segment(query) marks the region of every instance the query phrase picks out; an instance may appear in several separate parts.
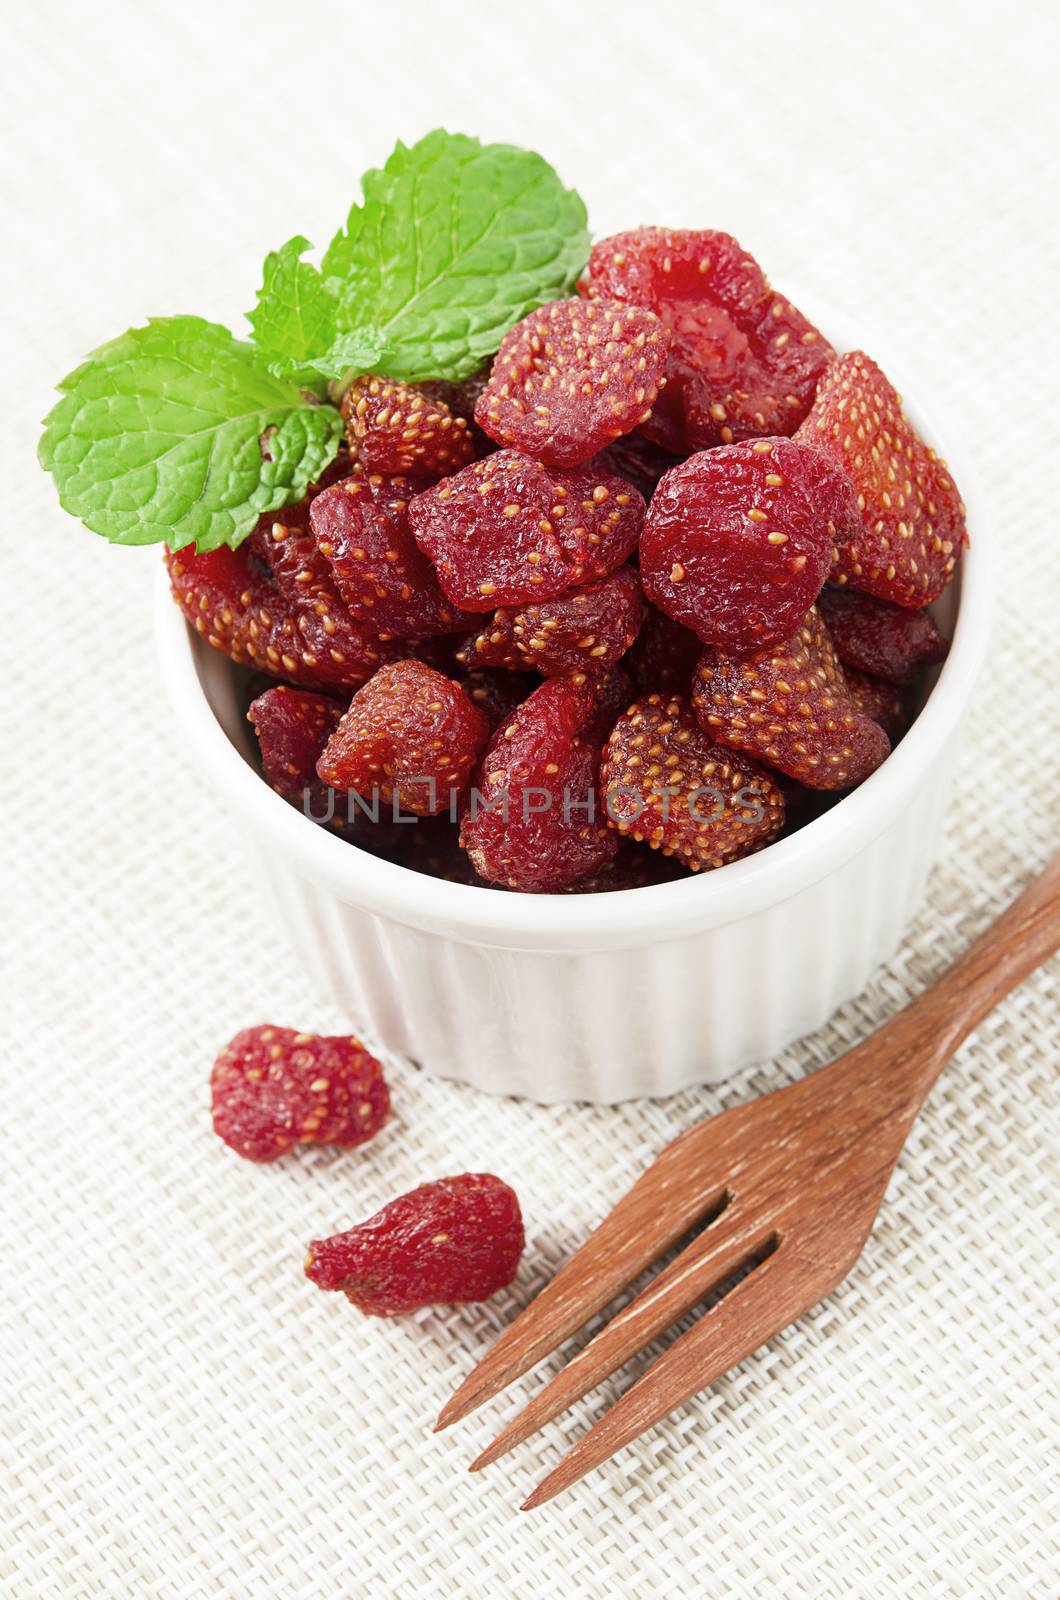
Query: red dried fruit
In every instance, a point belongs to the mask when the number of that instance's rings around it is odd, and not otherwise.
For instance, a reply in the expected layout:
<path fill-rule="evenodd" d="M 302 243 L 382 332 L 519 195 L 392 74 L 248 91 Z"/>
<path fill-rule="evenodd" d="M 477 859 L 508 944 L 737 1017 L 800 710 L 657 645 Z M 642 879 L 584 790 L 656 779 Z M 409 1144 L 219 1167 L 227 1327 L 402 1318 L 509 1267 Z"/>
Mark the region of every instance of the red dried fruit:
<path fill-rule="evenodd" d="M 596 749 L 598 757 L 617 720 L 633 700 L 634 694 L 631 682 L 621 663 L 604 673 L 572 677 L 571 681 L 588 684 L 592 688 L 595 699 L 594 707 L 582 731 L 582 739 Z"/>
<path fill-rule="evenodd" d="M 696 635 L 649 603 L 640 631 L 629 653 L 623 660 L 623 666 L 638 694 L 662 693 L 687 695 L 690 690 L 692 677 L 702 651 L 702 643 Z"/>
<path fill-rule="evenodd" d="M 345 710 L 345 702 L 313 692 L 278 684 L 257 696 L 248 708 L 247 719 L 253 724 L 260 750 L 265 779 L 284 799 L 313 818 L 325 818 L 329 809 L 327 787 L 316 776 L 316 763 Z M 338 826 L 342 818 L 331 817 L 329 825 Z"/>
<path fill-rule="evenodd" d="M 481 457 L 496 450 L 496 443 L 479 428 L 474 418 L 476 404 L 488 381 L 492 363 L 488 361 L 479 371 L 468 378 L 457 383 L 444 380 L 430 381 L 415 386 L 428 398 L 445 404 L 453 415 L 465 419 L 474 447 L 474 457 Z"/>
<path fill-rule="evenodd" d="M 276 685 L 255 696 L 246 715 L 255 727 L 266 781 L 289 803 L 312 821 L 328 827 L 354 844 L 381 854 L 390 851 L 403 830 L 386 806 L 367 807 L 318 779 L 316 765 L 346 709 L 346 702 L 284 685 Z"/>
<path fill-rule="evenodd" d="M 461 840 L 480 878 L 523 892 L 550 892 L 597 870 L 615 855 L 618 839 L 607 828 L 595 794 L 601 744 L 618 711 L 611 704 L 613 685 L 556 678 L 544 682 L 489 739 L 463 810 Z"/>
<path fill-rule="evenodd" d="M 298 1144 L 335 1145 L 346 1148 L 364 1143 L 377 1133 L 389 1115 L 390 1097 L 380 1064 L 355 1038 L 300 1033 L 288 1028 L 264 1026 L 241 1030 L 217 1056 L 211 1075 L 211 1099 L 214 1130 L 239 1155 L 258 1162 L 270 1162 Z"/>
<path fill-rule="evenodd" d="M 659 448 L 639 430 L 614 441 L 603 450 L 592 461 L 593 470 L 615 474 L 634 486 L 646 501 L 650 501 L 663 475 L 678 463 L 681 457 Z"/>
<path fill-rule="evenodd" d="M 456 683 L 420 661 L 406 660 L 386 665 L 356 694 L 317 763 L 318 777 L 340 791 L 352 790 L 365 797 L 378 795 L 387 806 L 396 798 L 405 810 L 419 816 L 432 816 L 450 808 L 455 794 L 462 790 L 489 733 L 489 720 Z"/>
<path fill-rule="evenodd" d="M 445 598 L 431 564 L 416 545 L 408 519 L 408 501 L 415 488 L 407 478 L 357 473 L 315 496 L 309 513 L 313 536 L 353 621 L 370 628 L 383 639 L 418 640 L 467 628 L 475 620 Z"/>
<path fill-rule="evenodd" d="M 367 472 L 391 475 L 408 474 L 427 479 L 440 478 L 461 468 L 474 458 L 475 448 L 465 418 L 454 415 L 445 402 L 387 377 L 371 374 L 355 379 L 342 399 L 341 408 L 351 461 L 361 464 Z"/>
<path fill-rule="evenodd" d="M 691 871 L 714 868 L 760 849 L 776 836 L 784 821 L 784 800 L 774 779 L 753 761 L 738 758 L 701 731 L 683 697 L 654 694 L 635 701 L 616 723 L 605 746 L 600 767 L 600 796 L 613 828 L 668 855 L 677 855 Z"/>
<path fill-rule="evenodd" d="M 904 735 L 914 718 L 915 692 L 911 686 L 899 686 L 844 664 L 842 668 L 844 679 L 851 699 L 859 712 L 877 722 L 887 734 L 893 746 Z"/>
<path fill-rule="evenodd" d="M 880 725 L 856 709 L 826 628 L 815 608 L 810 610 L 798 632 L 787 642 L 752 657 L 738 659 L 709 648 L 703 654 L 694 680 L 693 707 L 701 727 L 718 742 L 754 756 L 814 789 L 851 788 L 869 775 L 888 755 L 891 744 Z"/>
<path fill-rule="evenodd" d="M 595 707 L 586 725 L 584 736 L 602 746 L 619 717 L 632 701 L 634 697 L 633 686 L 623 665 L 619 664 L 604 673 L 586 674 L 583 680 L 593 688 L 595 696 Z M 571 681 L 579 682 L 583 681 L 581 674 Z"/>
<path fill-rule="evenodd" d="M 548 468 L 516 451 L 503 450 L 475 463 L 409 502 L 409 515 L 418 545 L 434 565 L 444 592 L 454 604 L 476 613 L 553 597 L 620 567 L 636 546 L 644 519 L 644 502 L 634 489 L 616 476 L 589 471 Z"/>
<path fill-rule="evenodd" d="M 646 227 L 600 240 L 591 252 L 586 280 L 579 287 L 582 293 L 654 309 L 671 333 L 671 351 L 666 370 L 667 386 L 644 429 L 659 445 L 677 455 L 753 437 L 792 434 L 808 411 L 819 379 L 835 352 L 803 315 L 771 289 L 759 266 L 730 235 L 713 231 L 671 230 Z"/>
<path fill-rule="evenodd" d="M 905 607 L 920 608 L 934 601 L 952 578 L 967 537 L 964 506 L 945 465 L 920 437 L 903 414 L 900 396 L 874 362 L 860 350 L 842 356 L 823 378 L 814 403 L 797 437 L 830 453 L 849 473 L 858 497 L 861 525 L 855 536 L 839 547 L 833 578 Z"/>
<path fill-rule="evenodd" d="M 459 634 L 433 636 L 427 639 L 413 642 L 408 645 L 407 658 L 421 660 L 447 676 L 459 679 L 463 669 L 456 660 L 456 653 L 466 635 Z M 475 620 L 476 626 L 480 619 L 476 616 Z"/>
<path fill-rule="evenodd" d="M 324 594 L 314 582 L 307 585 L 296 601 L 281 593 L 269 569 L 254 554 L 248 540 L 233 551 L 226 547 L 200 554 L 191 547 L 165 553 L 175 601 L 188 620 L 211 645 L 234 660 L 314 688 L 352 690 L 365 681 L 382 662 L 398 652 L 355 625 L 336 596 Z"/>
<path fill-rule="evenodd" d="M 532 670 L 547 677 L 608 667 L 623 657 L 636 638 L 645 608 L 638 573 L 630 567 L 623 567 L 594 583 L 546 601 L 513 609 L 499 608 L 483 629 L 460 648 L 457 659 L 469 668 L 478 664 L 515 670 Z"/>
<path fill-rule="evenodd" d="M 309 530 L 310 509 L 315 489 L 298 504 L 263 516 L 250 536 L 238 548 L 199 553 L 191 546 L 165 553 L 174 599 L 189 621 L 210 644 L 234 660 L 312 688 L 353 690 L 381 664 L 401 651 L 353 621 L 338 594 L 327 560 L 317 549 Z M 341 470 L 334 465 L 323 477 L 328 482 Z"/>
<path fill-rule="evenodd" d="M 905 684 L 914 680 L 922 668 L 945 660 L 949 647 L 928 612 L 908 609 L 847 586 L 826 585 L 818 598 L 817 607 L 829 631 L 839 659 L 846 665 L 895 684 Z"/>
<path fill-rule="evenodd" d="M 491 376 L 476 406 L 475 417 L 480 427 L 500 444 L 517 449 L 551 466 L 577 467 L 609 443 L 646 421 L 662 383 L 670 339 L 660 319 L 643 307 L 574 299 L 553 301 L 531 312 L 505 335 L 493 365 Z"/>
<path fill-rule="evenodd" d="M 860 526 L 852 488 L 846 474 L 824 452 L 782 437 L 744 442 L 696 454 L 664 476 L 651 503 L 640 544 L 640 575 L 648 598 L 704 641 L 730 654 L 744 654 L 776 645 L 793 635 L 822 588 L 834 558 L 835 542 Z"/>
<path fill-rule="evenodd" d="M 310 1243 L 305 1263 L 306 1276 L 320 1288 L 343 1291 L 354 1306 L 370 1316 L 393 1317 L 430 1304 L 454 1304 L 486 1299 L 513 1281 L 524 1246 L 524 1229 L 517 1196 L 509 1186 L 491 1174 L 464 1174 L 427 1183 L 393 1200 L 366 1221 L 342 1233 Z"/>
<path fill-rule="evenodd" d="M 311 532 L 311 506 L 322 490 L 315 488 L 295 506 L 264 516 L 246 542 L 251 555 L 270 576 L 280 593 L 297 609 L 304 609 L 307 599 L 311 599 L 315 611 L 321 602 L 329 606 L 329 612 L 316 612 L 320 616 L 341 614 L 343 606 L 329 562 L 317 548 Z M 344 482 L 347 475 L 344 471 L 341 476 Z"/>
<path fill-rule="evenodd" d="M 486 714 L 493 729 L 510 718 L 516 709 L 539 685 L 540 680 L 536 676 L 506 670 L 478 669 L 465 670 L 457 668 L 457 680 L 470 700 Z"/>

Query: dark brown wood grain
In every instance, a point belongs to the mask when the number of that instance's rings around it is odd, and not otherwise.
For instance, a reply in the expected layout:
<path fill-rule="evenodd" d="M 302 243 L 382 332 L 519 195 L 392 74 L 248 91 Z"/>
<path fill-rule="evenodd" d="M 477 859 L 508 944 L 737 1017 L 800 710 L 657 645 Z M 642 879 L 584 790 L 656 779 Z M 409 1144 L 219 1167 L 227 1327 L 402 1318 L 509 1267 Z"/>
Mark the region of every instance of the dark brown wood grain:
<path fill-rule="evenodd" d="M 587 1392 L 743 1268 L 748 1269 L 572 1447 L 523 1504 L 526 1510 L 551 1498 L 718 1378 L 828 1294 L 848 1273 L 863 1249 L 913 1120 L 942 1069 L 964 1038 L 1010 990 L 1060 947 L 1060 856 L 929 989 L 866 1040 L 815 1075 L 695 1125 L 671 1143 L 473 1370 L 440 1414 L 437 1427 L 447 1427 L 493 1396 L 555 1349 L 697 1224 L 706 1223 L 692 1241 L 541 1390 L 472 1464 L 475 1470 L 497 1459 Z"/>

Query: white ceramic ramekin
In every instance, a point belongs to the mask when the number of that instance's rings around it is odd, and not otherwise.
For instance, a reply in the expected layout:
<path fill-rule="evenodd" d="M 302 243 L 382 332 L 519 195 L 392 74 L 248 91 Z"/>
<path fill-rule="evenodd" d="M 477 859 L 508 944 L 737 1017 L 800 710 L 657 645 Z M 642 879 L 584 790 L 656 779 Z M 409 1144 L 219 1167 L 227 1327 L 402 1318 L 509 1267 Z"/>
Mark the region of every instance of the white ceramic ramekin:
<path fill-rule="evenodd" d="M 958 731 L 986 650 L 993 593 L 988 532 L 965 461 L 908 405 L 909 414 L 946 457 L 967 502 L 971 540 L 959 577 L 934 610 L 953 645 L 919 718 L 889 759 L 863 785 L 818 819 L 755 856 L 683 881 L 596 896 L 530 896 L 450 883 L 380 860 L 313 825 L 266 786 L 253 764 L 253 741 L 237 694 L 236 669 L 188 628 L 159 576 L 156 621 L 161 660 L 172 701 L 198 759 L 230 807 L 305 971 L 370 1040 L 417 1061 L 424 1069 L 486 1090 L 546 1101 L 613 1102 L 719 1080 L 747 1063 L 771 1057 L 859 991 L 874 968 L 894 951 L 920 895 L 940 834 Z"/>

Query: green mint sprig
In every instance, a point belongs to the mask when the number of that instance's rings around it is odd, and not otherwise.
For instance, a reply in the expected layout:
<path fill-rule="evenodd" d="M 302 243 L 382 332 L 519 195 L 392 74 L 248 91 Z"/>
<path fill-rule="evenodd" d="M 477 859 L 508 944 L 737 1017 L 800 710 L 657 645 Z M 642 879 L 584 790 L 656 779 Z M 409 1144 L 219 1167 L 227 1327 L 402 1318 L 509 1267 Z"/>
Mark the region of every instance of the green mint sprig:
<path fill-rule="evenodd" d="M 535 306 L 571 291 L 590 246 L 584 205 L 539 155 L 436 130 L 409 148 L 399 143 L 383 168 L 364 175 L 363 194 L 317 268 L 304 258 L 310 242 L 297 235 L 266 257 L 261 288 L 248 316 L 253 342 L 238 341 L 227 329 L 190 315 L 154 319 L 99 348 L 59 385 L 62 396 L 45 421 L 39 460 L 54 477 L 63 507 L 112 543 L 235 548 L 263 514 L 297 502 L 338 452 L 342 417 L 324 395 L 369 370 L 406 381 L 461 380 L 495 352 L 506 330 Z"/>
<path fill-rule="evenodd" d="M 295 235 L 278 250 L 268 253 L 263 266 L 263 281 L 253 308 L 246 314 L 255 344 L 260 348 L 270 370 L 277 376 L 300 377 L 311 383 L 320 380 L 311 363 L 311 357 L 329 348 L 336 336 L 337 301 L 315 266 L 301 258 L 310 247 L 310 240 Z"/>
<path fill-rule="evenodd" d="M 39 452 L 42 465 L 55 476 L 62 506 L 112 543 L 142 545 L 165 541 L 175 548 L 194 542 L 201 551 L 240 543 L 261 514 L 296 501 L 336 455 L 342 434 L 341 416 L 290 381 L 274 376 L 253 346 L 235 339 L 227 329 L 189 315 L 152 320 L 101 347 L 60 384 L 63 396 L 46 420 Z"/>
<path fill-rule="evenodd" d="M 322 261 L 323 276 L 337 296 L 339 330 L 377 330 L 386 342 L 378 366 L 383 374 L 409 383 L 444 377 L 456 382 L 473 374 L 497 349 L 506 330 L 536 306 L 570 292 L 588 256 L 589 242 L 584 203 L 538 154 L 507 145 L 482 146 L 476 139 L 435 130 L 409 149 L 399 143 L 383 169 L 368 172 L 363 179 L 364 204 L 352 206 L 345 229 L 332 241 Z"/>
<path fill-rule="evenodd" d="M 380 331 L 366 324 L 355 330 L 339 331 L 339 299 L 336 290 L 327 284 L 318 268 L 300 258 L 310 246 L 309 241 L 298 235 L 265 258 L 262 284 L 254 307 L 247 315 L 255 342 L 259 346 L 271 372 L 315 386 L 340 377 L 352 367 L 356 372 L 370 371 L 382 355 L 384 344 Z"/>

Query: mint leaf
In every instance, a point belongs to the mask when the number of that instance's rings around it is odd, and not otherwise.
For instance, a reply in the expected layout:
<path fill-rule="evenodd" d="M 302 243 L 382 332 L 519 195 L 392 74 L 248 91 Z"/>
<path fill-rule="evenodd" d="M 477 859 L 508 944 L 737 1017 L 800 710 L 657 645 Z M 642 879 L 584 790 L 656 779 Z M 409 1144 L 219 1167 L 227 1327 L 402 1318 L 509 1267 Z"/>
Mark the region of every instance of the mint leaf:
<path fill-rule="evenodd" d="M 46 419 L 39 454 L 42 465 L 54 475 L 62 505 L 95 532 L 116 543 L 140 545 L 166 541 L 176 548 L 193 541 L 201 551 L 241 543 L 262 513 L 296 502 L 336 454 L 342 433 L 341 417 L 332 406 L 312 403 L 294 383 L 268 373 L 262 354 L 221 327 L 192 316 L 154 319 L 101 347 L 59 385 L 64 395 Z"/>
<path fill-rule="evenodd" d="M 311 243 L 303 237 L 295 236 L 265 258 L 263 280 L 254 309 L 247 313 L 255 342 L 267 354 L 269 370 L 280 376 L 299 376 L 312 371 L 315 365 L 311 358 L 328 349 L 335 340 L 337 302 L 317 268 L 300 259 Z"/>
<path fill-rule="evenodd" d="M 311 366 L 316 373 L 330 379 L 345 378 L 349 380 L 356 376 L 376 369 L 385 348 L 385 342 L 378 329 L 366 326 L 340 333 L 325 353 L 314 357 Z"/>
<path fill-rule="evenodd" d="M 265 259 L 262 284 L 254 309 L 247 313 L 256 344 L 262 349 L 269 372 L 314 386 L 326 379 L 350 378 L 371 369 L 382 353 L 385 344 L 378 330 L 365 326 L 337 333 L 338 300 L 316 267 L 300 259 L 311 244 L 303 236 L 295 236 Z"/>
<path fill-rule="evenodd" d="M 434 130 L 410 148 L 399 143 L 384 167 L 364 175 L 364 204 L 352 206 L 345 230 L 334 239 L 323 259 L 323 276 L 339 300 L 339 329 L 378 328 L 386 343 L 375 369 L 403 381 L 469 377 L 497 349 L 505 331 L 536 305 L 570 292 L 587 258 L 589 246 L 585 207 L 576 192 L 564 188 L 552 167 L 535 153 L 506 145 L 485 145 L 467 136 Z"/>

